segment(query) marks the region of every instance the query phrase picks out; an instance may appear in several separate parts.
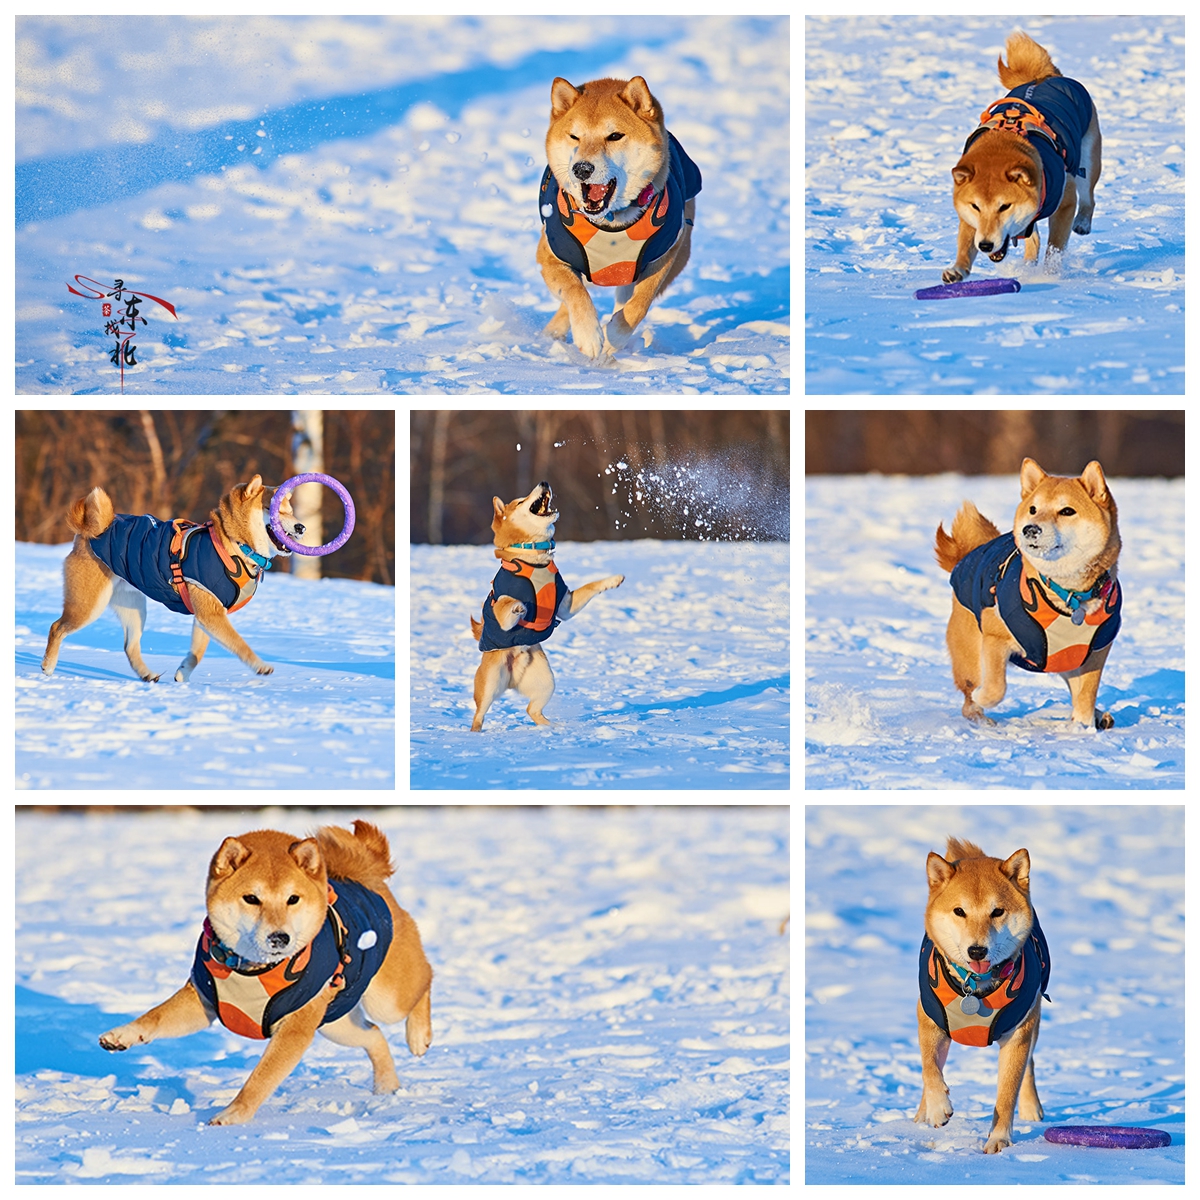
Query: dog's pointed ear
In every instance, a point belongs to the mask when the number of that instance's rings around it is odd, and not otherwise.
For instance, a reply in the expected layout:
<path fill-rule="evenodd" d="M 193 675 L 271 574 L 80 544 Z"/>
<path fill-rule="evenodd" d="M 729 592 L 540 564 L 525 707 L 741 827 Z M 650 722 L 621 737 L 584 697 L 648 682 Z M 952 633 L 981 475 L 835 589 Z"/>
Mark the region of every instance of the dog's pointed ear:
<path fill-rule="evenodd" d="M 582 93 L 562 77 L 555 77 L 551 87 L 551 100 L 552 104 L 551 119 L 555 120 L 571 108 L 579 98 Z"/>
<path fill-rule="evenodd" d="M 496 517 L 501 517 L 503 514 L 504 508 L 503 504 L 498 496 L 494 496 L 493 499 L 494 513 Z"/>
<path fill-rule="evenodd" d="M 950 880 L 956 872 L 955 866 L 935 852 L 929 852 L 927 859 L 927 876 L 931 891 L 940 887 Z"/>
<path fill-rule="evenodd" d="M 1028 187 L 1034 187 L 1034 179 L 1031 173 L 1026 167 L 1020 166 L 1013 166 L 1006 173 L 1006 178 L 1011 182 L 1021 184 Z"/>
<path fill-rule="evenodd" d="M 319 846 L 314 837 L 295 842 L 289 847 L 289 854 L 301 869 L 311 877 L 320 878 L 324 873 L 324 866 Z"/>
<path fill-rule="evenodd" d="M 226 837 L 211 860 L 209 872 L 210 877 L 223 877 L 231 874 L 239 868 L 248 858 L 251 852 L 245 845 L 233 837 Z"/>
<path fill-rule="evenodd" d="M 251 498 L 260 493 L 263 489 L 263 485 L 261 475 L 255 474 L 246 486 L 246 490 L 245 494 L 247 498 Z"/>
<path fill-rule="evenodd" d="M 1024 458 L 1020 472 L 1020 481 L 1021 493 L 1023 498 L 1035 490 L 1043 480 L 1047 478 L 1047 474 L 1033 458 Z"/>
<path fill-rule="evenodd" d="M 974 178 L 975 171 L 973 166 L 969 164 L 965 165 L 961 163 L 952 168 L 952 175 L 956 185 L 962 185 Z"/>
<path fill-rule="evenodd" d="M 1106 502 L 1108 498 L 1108 491 L 1106 479 L 1101 466 L 1097 460 L 1089 463 L 1080 476 L 1080 481 L 1093 500 L 1101 504 Z"/>
<path fill-rule="evenodd" d="M 661 111 L 656 100 L 652 95 L 644 78 L 639 75 L 629 81 L 618 95 L 633 111 L 638 116 L 648 121 L 657 121 L 661 119 Z"/>
<path fill-rule="evenodd" d="M 1001 864 L 1001 872 L 1023 891 L 1028 891 L 1030 875 L 1030 858 L 1027 850 L 1023 848 L 1014 853 Z"/>

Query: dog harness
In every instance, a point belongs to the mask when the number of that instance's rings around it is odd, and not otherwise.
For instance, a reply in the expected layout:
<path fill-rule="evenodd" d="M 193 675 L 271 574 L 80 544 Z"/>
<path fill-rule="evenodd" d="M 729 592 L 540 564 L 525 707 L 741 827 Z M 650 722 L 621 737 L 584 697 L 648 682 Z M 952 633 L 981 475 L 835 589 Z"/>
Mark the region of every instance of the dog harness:
<path fill-rule="evenodd" d="M 955 964 L 948 965 L 927 934 L 922 941 L 919 958 L 920 997 L 923 1010 L 957 1044 L 987 1047 L 1015 1028 L 1025 1019 L 1039 994 L 1046 994 L 1052 965 L 1044 935 L 1034 911 L 1032 930 L 1018 957 L 994 967 L 983 975 L 964 971 Z"/>
<path fill-rule="evenodd" d="M 194 613 L 188 587 L 189 581 L 211 592 L 230 613 L 242 608 L 253 597 L 263 570 L 269 569 L 270 561 L 241 545 L 241 554 L 230 555 L 212 529 L 212 521 L 200 524 L 181 519 L 165 523 L 149 515 L 135 516 L 118 513 L 108 529 L 88 541 L 92 551 L 109 569 L 150 598 L 179 613 Z"/>
<path fill-rule="evenodd" d="M 479 650 L 485 651 L 537 644 L 547 639 L 560 622 L 557 616 L 558 607 L 569 590 L 553 561 L 541 566 L 517 560 L 504 560 L 494 578 L 491 592 L 483 606 L 483 630 L 479 640 Z M 525 605 L 527 614 L 534 613 L 533 619 L 522 619 L 509 631 L 502 630 L 493 612 L 493 605 L 500 596 L 514 597 Z"/>
<path fill-rule="evenodd" d="M 247 1038 L 267 1039 L 278 1020 L 302 1007 L 327 987 L 337 990 L 320 1024 L 328 1024 L 352 1011 L 384 961 L 393 933 L 391 914 L 383 897 L 359 884 L 344 880 L 329 885 L 327 917 L 318 935 L 296 955 L 270 967 L 248 963 L 219 941 L 206 918 L 192 967 L 191 982 L 228 1029 Z"/>
<path fill-rule="evenodd" d="M 560 187 L 549 165 L 545 170 L 539 190 L 539 211 L 550 248 L 556 257 L 592 283 L 608 287 L 630 285 L 641 279 L 677 243 L 685 223 L 683 204 L 701 191 L 702 179 L 699 169 L 668 131 L 670 166 L 664 191 L 656 194 L 648 187 L 637 197 L 637 204 L 646 206 L 645 212 L 629 227 L 617 230 L 604 229 L 592 223 L 594 219 L 575 207 L 572 197 Z"/>
<path fill-rule="evenodd" d="M 1112 643 L 1120 628 L 1121 592 L 1118 582 L 1106 571 L 1086 593 L 1070 592 L 1028 568 L 1015 544 L 1015 536 L 1011 532 L 975 548 L 960 560 L 951 573 L 950 583 L 959 602 L 973 613 L 982 630 L 982 610 L 996 606 L 1005 625 L 1022 647 L 1022 653 L 1012 652 L 1009 660 L 1026 671 L 1059 673 L 1079 668 L 1091 653 Z M 1094 613 L 1085 614 L 1083 604 L 1098 597 L 1104 601 Z"/>
<path fill-rule="evenodd" d="M 1029 227 L 1018 239 L 1028 236 L 1035 222 L 1054 213 L 1061 202 L 1067 174 L 1086 178 L 1086 169 L 1081 164 L 1082 139 L 1088 128 L 1094 111 L 1090 95 L 1080 82 L 1059 76 L 1052 76 L 1038 83 L 1024 83 L 987 107 L 981 115 L 979 127 L 967 138 L 963 153 L 988 129 L 999 129 L 1015 133 L 1026 139 L 1037 152 L 1042 165 L 1042 183 L 1039 208 Z"/>

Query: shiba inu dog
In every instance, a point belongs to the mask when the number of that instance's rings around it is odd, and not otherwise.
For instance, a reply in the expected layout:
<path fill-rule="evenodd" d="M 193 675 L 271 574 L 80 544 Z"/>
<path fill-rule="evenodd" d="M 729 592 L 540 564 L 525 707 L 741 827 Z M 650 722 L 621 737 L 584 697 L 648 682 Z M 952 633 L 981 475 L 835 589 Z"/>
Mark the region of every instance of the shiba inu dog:
<path fill-rule="evenodd" d="M 989 857 L 975 844 L 950 837 L 945 859 L 932 851 L 927 855 L 928 898 L 919 964 L 920 998 L 917 1011 L 924 1091 L 914 1121 L 938 1127 L 946 1124 L 953 1112 L 943 1074 L 951 1042 L 971 1046 L 999 1045 L 999 1074 L 993 1124 L 983 1152 L 995 1153 L 1012 1144 L 1014 1107 L 1024 1121 L 1042 1120 L 1043 1110 L 1035 1085 L 1033 1054 L 1039 1032 L 1041 1000 L 1049 985 L 1050 967 L 1049 949 L 1029 897 L 1030 857 L 1022 848 L 1003 861 Z"/>
<path fill-rule="evenodd" d="M 969 502 L 963 502 L 948 536 L 940 524 L 935 535 L 935 558 L 950 573 L 954 598 L 946 636 L 955 686 L 964 694 L 963 715 L 972 721 L 990 721 L 983 712 L 1004 699 L 1008 661 L 1030 672 L 1053 672 L 1066 679 L 1072 698 L 1072 720 L 1076 728 L 1112 728 L 1112 716 L 1094 711 L 1099 682 L 1112 643 L 1120 627 L 1121 594 L 1116 569 L 1121 542 L 1117 526 L 1117 508 L 1100 464 L 1092 460 L 1078 478 L 1050 476 L 1031 458 L 1024 459 L 1020 474 L 1021 500 L 1016 511 L 1012 533 L 1004 535 Z"/>
<path fill-rule="evenodd" d="M 628 80 L 601 79 L 576 87 L 559 77 L 551 85 L 551 120 L 546 139 L 547 165 L 539 191 L 539 210 L 543 228 L 536 254 L 546 285 L 562 305 L 543 332 L 556 339 L 565 339 L 569 329 L 580 352 L 593 360 L 612 355 L 625 345 L 655 298 L 680 274 L 688 259 L 701 173 L 666 127 L 661 107 L 640 75 Z M 616 289 L 613 315 L 603 330 L 584 281 Z"/>
<path fill-rule="evenodd" d="M 91 624 L 110 604 L 124 628 L 124 647 L 130 665 L 141 680 L 155 683 L 160 677 L 144 663 L 139 645 L 145 623 L 147 596 L 177 612 L 195 615 L 190 651 L 174 674 L 175 681 L 187 681 L 205 653 L 211 636 L 260 675 L 272 674 L 274 668 L 263 661 L 234 629 L 227 616 L 249 602 L 273 556 L 290 554 L 269 528 L 268 514 L 276 489 L 265 487 L 257 473 L 248 483 L 233 486 L 201 526 L 182 519 L 164 523 L 151 516 L 116 515 L 111 499 L 99 486 L 70 506 L 66 521 L 77 536 L 63 566 L 63 614 L 51 627 L 41 669 L 48 675 L 54 672 L 63 638 Z M 280 506 L 280 520 L 292 538 L 303 534 L 304 526 L 294 520 L 289 497 Z"/>
<path fill-rule="evenodd" d="M 511 687 L 530 699 L 526 711 L 536 724 L 550 726 L 542 711 L 554 692 L 554 677 L 540 643 L 549 637 L 558 624 L 576 614 L 597 594 L 620 586 L 625 576 L 616 574 L 569 591 L 554 562 L 555 544 L 553 537 L 559 514 L 553 510 L 553 492 L 544 480 L 526 497 L 515 499 L 506 505 L 494 496 L 493 541 L 500 566 L 482 610 L 482 622 L 471 618 L 472 633 L 483 655 L 474 680 L 475 713 L 471 730 L 481 732 L 485 715 L 496 697 Z"/>
<path fill-rule="evenodd" d="M 375 1093 L 391 1093 L 400 1086 L 384 1034 L 363 1013 L 384 1024 L 406 1020 L 406 1040 L 413 1055 L 423 1056 L 431 1043 L 431 973 L 414 920 L 399 906 L 384 881 L 394 873 L 387 838 L 376 826 L 356 819 L 353 831 L 325 826 L 304 840 L 279 831 L 259 831 L 225 839 L 210 862 L 206 893 L 207 914 L 188 981 L 173 996 L 134 1021 L 105 1032 L 98 1041 L 105 1050 L 115 1051 L 204 1030 L 216 1019 L 241 1036 L 270 1040 L 263 1055 L 232 1102 L 208 1122 L 214 1126 L 246 1123 L 298 1063 L 318 1031 L 337 1045 L 363 1047 L 372 1063 Z"/>
<path fill-rule="evenodd" d="M 1024 33 L 1016 32 L 1006 40 L 1007 61 L 997 58 L 1000 81 L 1010 92 L 987 107 L 953 171 L 953 198 L 959 221 L 956 261 L 941 276 L 948 283 L 968 276 L 978 250 L 999 263 L 1006 255 L 1011 241 L 1026 238 L 1024 260 L 1036 263 L 1041 246 L 1036 221 L 1049 217 L 1049 243 L 1045 266 L 1056 270 L 1072 230 L 1084 236 L 1091 232 L 1095 188 L 1101 172 L 1101 135 L 1095 105 L 1082 83 L 1063 77 L 1045 49 Z"/>

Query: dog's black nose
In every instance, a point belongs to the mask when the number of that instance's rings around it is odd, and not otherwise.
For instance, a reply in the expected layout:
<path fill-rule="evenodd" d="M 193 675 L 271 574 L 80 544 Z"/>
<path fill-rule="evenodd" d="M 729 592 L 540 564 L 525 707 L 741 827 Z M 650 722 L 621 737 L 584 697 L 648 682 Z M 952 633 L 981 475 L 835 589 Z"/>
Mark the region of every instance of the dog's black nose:
<path fill-rule="evenodd" d="M 989 241 L 987 242 L 981 242 L 977 245 L 979 250 L 985 253 L 990 253 L 994 247 L 994 243 Z"/>
<path fill-rule="evenodd" d="M 280 931 L 269 933 L 267 940 L 272 949 L 284 949 L 289 945 L 290 938 L 287 933 Z"/>
<path fill-rule="evenodd" d="M 550 490 L 550 486 L 547 481 L 542 480 L 539 484 L 539 487 L 548 491 Z"/>
<path fill-rule="evenodd" d="M 968 948 L 968 955 L 972 961 L 980 961 L 988 957 L 987 946 L 973 945 Z"/>
<path fill-rule="evenodd" d="M 574 164 L 572 168 L 572 172 L 579 181 L 585 181 L 594 173 L 594 166 L 589 162 L 582 161 Z"/>
<path fill-rule="evenodd" d="M 295 535 L 300 536 L 304 534 L 305 530 L 305 526 L 298 522 L 294 524 Z"/>
<path fill-rule="evenodd" d="M 1025 538 L 1030 539 L 1035 539 L 1040 535 L 1042 531 L 1040 526 L 1035 524 L 1030 524 L 1022 527 L 1022 533 Z"/>

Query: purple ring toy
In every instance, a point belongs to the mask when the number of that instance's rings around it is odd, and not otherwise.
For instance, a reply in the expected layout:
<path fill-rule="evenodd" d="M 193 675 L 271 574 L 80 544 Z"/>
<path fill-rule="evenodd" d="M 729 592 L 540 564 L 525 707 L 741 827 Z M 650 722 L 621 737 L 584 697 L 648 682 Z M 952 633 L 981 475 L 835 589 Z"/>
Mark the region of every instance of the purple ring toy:
<path fill-rule="evenodd" d="M 342 547 L 352 534 L 355 523 L 355 508 L 350 494 L 340 482 L 330 476 L 319 473 L 305 473 L 290 478 L 277 488 L 269 509 L 268 522 L 271 530 L 287 549 L 305 556 L 324 556 Z M 314 547 L 301 544 L 290 537 L 284 529 L 278 515 L 281 504 L 299 485 L 312 482 L 321 483 L 335 492 L 343 504 L 345 517 L 342 531 L 336 538 L 322 546 Z"/>
<path fill-rule="evenodd" d="M 1157 1129 L 1119 1126 L 1056 1126 L 1044 1130 L 1046 1141 L 1096 1147 L 1133 1149 L 1166 1147 L 1172 1143 L 1169 1133 Z"/>
<path fill-rule="evenodd" d="M 1020 282 L 1014 278 L 1002 277 L 996 278 L 960 281 L 917 290 L 914 294 L 914 298 L 921 300 L 956 298 L 977 295 L 990 295 L 1021 291 Z"/>

